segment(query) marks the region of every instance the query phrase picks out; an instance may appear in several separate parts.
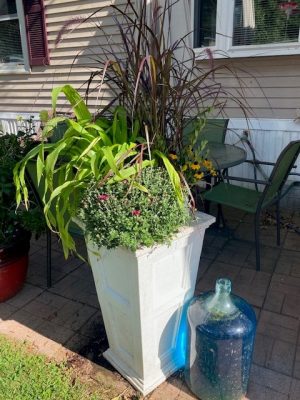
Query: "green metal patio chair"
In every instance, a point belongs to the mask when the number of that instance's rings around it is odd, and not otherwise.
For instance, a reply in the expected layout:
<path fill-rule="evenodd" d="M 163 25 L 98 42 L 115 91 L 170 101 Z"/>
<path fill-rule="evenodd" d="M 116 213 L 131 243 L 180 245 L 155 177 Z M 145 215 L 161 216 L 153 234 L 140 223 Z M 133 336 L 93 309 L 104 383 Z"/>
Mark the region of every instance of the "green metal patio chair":
<path fill-rule="evenodd" d="M 199 142 L 206 140 L 210 142 L 224 143 L 229 120 L 230 119 L 208 119 L 204 128 L 201 132 L 198 138 Z M 183 135 L 185 139 L 186 138 L 195 131 L 195 125 L 196 123 L 194 119 L 190 119 L 184 129 Z"/>
<path fill-rule="evenodd" d="M 29 161 L 26 166 L 26 172 L 25 170 L 26 178 L 28 184 L 34 195 L 35 199 L 42 211 L 44 207 L 42 199 L 42 194 L 44 193 L 44 189 L 45 185 L 43 180 L 41 179 L 40 183 L 38 184 L 36 168 L 36 164 L 35 161 Z M 51 231 L 47 225 L 46 230 L 46 262 L 47 284 L 48 288 L 52 286 L 52 257 L 51 253 L 52 245 L 52 240 Z M 83 232 L 77 224 L 71 222 L 69 227 L 69 231 L 72 235 L 77 236 L 83 236 Z M 46 194 L 46 200 L 49 199 L 50 195 L 48 197 Z M 54 208 L 52 211 L 54 212 Z"/>
<path fill-rule="evenodd" d="M 260 271 L 260 219 L 261 211 L 271 205 L 276 204 L 277 240 L 277 245 L 280 245 L 280 199 L 288 192 L 295 182 L 285 188 L 284 185 L 289 175 L 300 152 L 300 140 L 290 143 L 281 153 L 276 163 L 270 163 L 260 162 L 261 164 L 274 165 L 273 171 L 267 181 L 252 179 L 247 179 L 227 176 L 229 180 L 248 182 L 265 185 L 264 189 L 262 192 L 234 185 L 229 183 L 221 182 L 210 190 L 204 193 L 204 197 L 206 201 L 218 203 L 218 207 L 222 205 L 226 205 L 254 214 L 255 237 L 256 251 L 256 269 Z"/>

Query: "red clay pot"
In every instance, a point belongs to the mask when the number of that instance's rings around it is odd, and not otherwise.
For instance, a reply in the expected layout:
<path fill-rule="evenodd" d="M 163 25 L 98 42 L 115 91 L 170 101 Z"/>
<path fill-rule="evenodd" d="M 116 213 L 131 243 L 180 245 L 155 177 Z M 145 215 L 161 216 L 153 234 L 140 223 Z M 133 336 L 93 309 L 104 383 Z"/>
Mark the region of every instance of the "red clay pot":
<path fill-rule="evenodd" d="M 26 232 L 23 232 L 15 239 L 14 243 L 7 245 L 0 246 L 0 303 L 12 297 L 20 291 L 25 281 L 28 267 L 28 254 L 30 246 L 30 233 Z"/>

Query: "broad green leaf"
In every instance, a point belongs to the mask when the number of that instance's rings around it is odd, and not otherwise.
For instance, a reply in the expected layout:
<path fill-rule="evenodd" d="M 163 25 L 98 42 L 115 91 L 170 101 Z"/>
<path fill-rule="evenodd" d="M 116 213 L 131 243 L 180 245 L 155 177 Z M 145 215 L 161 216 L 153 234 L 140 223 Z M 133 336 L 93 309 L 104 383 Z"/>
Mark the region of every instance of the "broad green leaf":
<path fill-rule="evenodd" d="M 67 84 L 63 86 L 54 88 L 52 91 L 52 106 L 55 114 L 56 110 L 57 100 L 60 93 L 64 93 L 66 97 L 70 103 L 77 119 L 78 120 L 85 120 L 89 121 L 93 118 L 87 107 L 84 101 L 81 97 L 77 90 L 75 90 L 72 86 Z"/>
<path fill-rule="evenodd" d="M 42 132 L 42 136 L 43 138 L 47 138 L 51 136 L 53 132 L 53 130 L 57 127 L 58 123 L 64 122 L 67 119 L 64 117 L 55 117 L 51 119 L 45 124 L 45 125 Z"/>
<path fill-rule="evenodd" d="M 166 156 L 161 152 L 157 150 L 155 150 L 153 154 L 159 156 L 157 157 L 161 158 L 164 164 L 169 176 L 171 182 L 178 200 L 179 205 L 182 206 L 184 205 L 184 199 L 182 190 L 181 185 L 180 178 L 177 172 L 172 164 Z"/>

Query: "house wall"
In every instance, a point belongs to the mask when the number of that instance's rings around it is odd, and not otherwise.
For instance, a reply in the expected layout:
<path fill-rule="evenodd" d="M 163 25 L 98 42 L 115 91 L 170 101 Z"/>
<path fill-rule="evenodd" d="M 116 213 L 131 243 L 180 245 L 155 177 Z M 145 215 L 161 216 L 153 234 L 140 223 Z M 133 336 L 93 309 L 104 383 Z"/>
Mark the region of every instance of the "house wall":
<path fill-rule="evenodd" d="M 95 25 L 99 23 L 105 31 L 111 34 L 109 40 L 118 47 L 119 40 L 116 31 L 115 22 L 109 9 L 103 9 L 98 12 L 96 18 L 82 24 L 80 18 L 84 19 L 93 12 L 112 3 L 122 6 L 126 5 L 126 0 L 45 0 L 48 38 L 50 54 L 50 65 L 43 67 L 33 67 L 31 73 L 17 74 L 0 74 L 0 121 L 9 118 L 14 119 L 14 115 L 23 114 L 37 114 L 42 109 L 51 109 L 51 91 L 53 87 L 69 83 L 84 93 L 89 73 L 97 68 L 97 58 L 101 57 L 109 49 L 102 33 Z M 218 81 L 236 97 L 244 100 L 249 106 L 248 115 L 252 118 L 251 123 L 238 119 L 244 116 L 241 110 L 229 97 L 226 106 L 226 113 L 231 119 L 232 127 L 237 126 L 236 133 L 240 134 L 247 128 L 258 149 L 268 150 L 267 154 L 262 154 L 260 158 L 272 161 L 276 159 L 279 151 L 292 139 L 300 139 L 300 122 L 296 120 L 300 115 L 300 55 L 291 56 L 261 57 L 244 59 L 216 60 L 217 65 L 224 64 L 235 72 L 236 78 L 230 72 L 217 75 Z M 172 41 L 190 32 L 190 1 L 183 0 L 178 3 L 172 17 Z M 109 101 L 109 93 L 104 90 L 100 94 L 97 90 L 90 94 L 89 106 L 100 107 Z M 59 32 L 70 19 L 74 22 L 71 26 L 71 31 L 67 32 L 56 45 Z M 59 111 L 69 111 L 69 106 L 62 96 L 58 106 Z M 265 140 L 266 136 L 272 144 L 276 140 L 277 146 L 267 146 Z M 237 134 L 231 138 L 228 134 L 228 141 L 236 143 Z M 8 131 L 15 131 L 15 124 L 10 126 L 6 123 Z"/>
<path fill-rule="evenodd" d="M 4 112 L 27 113 L 38 112 L 42 109 L 51 109 L 51 103 L 50 95 L 53 87 L 68 83 L 79 89 L 84 93 L 86 81 L 90 73 L 97 65 L 95 58 L 101 56 L 108 47 L 101 32 L 97 29 L 95 23 L 100 24 L 106 31 L 111 33 L 110 41 L 118 43 L 115 26 L 111 11 L 105 9 L 99 12 L 95 18 L 88 22 L 80 24 L 79 18 L 85 18 L 98 9 L 113 3 L 123 6 L 127 0 L 45 0 L 48 40 L 50 55 L 50 65 L 43 67 L 33 67 L 31 73 L 17 74 L 4 74 L 0 72 L 0 112 L 4 117 Z M 69 19 L 75 23 L 69 27 L 73 30 L 65 34 L 59 44 L 55 44 L 60 31 Z M 108 95 L 104 90 L 100 97 L 98 91 L 91 95 L 91 104 L 99 104 L 100 100 L 107 103 Z M 59 102 L 61 110 L 67 110 L 68 106 L 64 100 Z"/>
<path fill-rule="evenodd" d="M 295 55 L 291 56 L 258 57 L 254 58 L 218 61 L 215 63 L 218 65 L 222 64 L 233 70 L 236 78 L 230 73 L 218 75 L 218 79 L 225 89 L 232 91 L 233 95 L 246 102 L 249 108 L 249 116 L 259 118 L 290 119 L 295 119 L 300 116 L 300 72 L 299 68 L 300 62 L 300 55 Z M 236 105 L 232 101 L 228 101 L 226 109 L 227 113 L 231 117 L 237 118 L 241 116 L 241 112 Z"/>
<path fill-rule="evenodd" d="M 108 48 L 100 31 L 96 29 L 95 23 L 101 23 L 106 32 L 111 33 L 110 40 L 118 45 L 114 19 L 107 9 L 99 12 L 97 18 L 80 25 L 74 21 L 80 17 L 85 18 L 101 6 L 106 6 L 112 2 L 120 5 L 125 4 L 127 0 L 45 0 L 48 37 L 51 63 L 45 67 L 33 67 L 31 73 L 17 74 L 0 74 L 0 112 L 37 112 L 45 108 L 50 108 L 50 90 L 55 86 L 69 83 L 84 92 L 89 74 L 96 66 L 95 58 L 102 55 Z M 227 74 L 218 75 L 218 80 L 236 96 L 239 86 L 243 86 L 243 95 L 250 108 L 252 117 L 263 118 L 295 119 L 300 113 L 300 56 L 264 57 L 216 62 L 224 63 L 237 72 L 238 80 Z M 183 3 L 179 3 L 180 10 L 174 13 L 174 25 L 177 35 L 185 32 L 181 32 L 178 26 L 183 26 Z M 227 103 L 226 111 L 231 118 L 238 118 L 242 116 L 241 110 L 230 99 Z M 107 102 L 110 95 L 104 90 L 100 96 L 98 92 L 92 93 L 90 105 L 99 105 L 100 101 Z M 59 32 L 67 21 L 73 19 L 72 31 L 64 35 L 59 44 L 55 45 Z M 61 101 L 61 107 L 65 109 L 68 105 Z"/>

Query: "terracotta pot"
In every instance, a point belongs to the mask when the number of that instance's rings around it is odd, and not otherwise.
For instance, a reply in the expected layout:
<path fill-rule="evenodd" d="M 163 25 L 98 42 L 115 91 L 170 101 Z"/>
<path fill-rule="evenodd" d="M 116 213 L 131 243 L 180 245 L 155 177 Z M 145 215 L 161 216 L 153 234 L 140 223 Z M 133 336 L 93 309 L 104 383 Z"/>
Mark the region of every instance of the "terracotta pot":
<path fill-rule="evenodd" d="M 30 240 L 31 234 L 28 232 L 22 232 L 15 238 L 14 242 L 7 245 L 0 245 L 0 303 L 12 297 L 20 291 L 25 281 L 28 267 L 28 254 L 30 246 Z"/>

